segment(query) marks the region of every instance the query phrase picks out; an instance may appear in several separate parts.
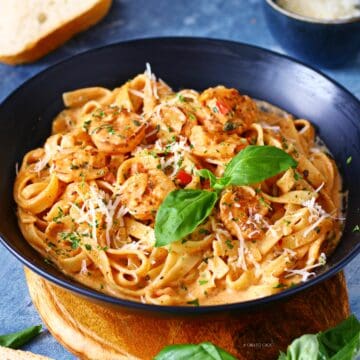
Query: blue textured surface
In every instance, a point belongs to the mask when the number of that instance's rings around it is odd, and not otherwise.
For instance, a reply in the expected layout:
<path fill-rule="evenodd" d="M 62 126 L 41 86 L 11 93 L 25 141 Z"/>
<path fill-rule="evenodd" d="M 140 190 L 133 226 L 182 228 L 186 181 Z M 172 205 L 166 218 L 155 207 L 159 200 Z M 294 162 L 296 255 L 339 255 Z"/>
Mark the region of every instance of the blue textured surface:
<path fill-rule="evenodd" d="M 142 37 L 173 35 L 200 36 L 235 40 L 254 44 L 280 52 L 283 52 L 272 38 L 266 26 L 261 9 L 261 0 L 199 0 L 195 1 L 185 0 L 180 1 L 158 0 L 127 0 L 115 1 L 110 13 L 100 24 L 86 32 L 74 38 L 61 48 L 34 64 L 30 65 L 15 67 L 0 65 L 0 101 L 26 80 L 43 69 L 72 55 L 94 47 L 118 41 Z M 0 262 L 1 266 L 0 275 L 1 290 L 0 297 L 0 333 L 16 331 L 30 325 L 41 323 L 28 294 L 21 264 L 10 255 L 4 248 L 0 248 Z M 25 348 L 31 351 L 48 356 L 58 360 L 75 358 L 53 339 L 46 330 L 39 337 Z M 357 60 L 340 69 L 325 72 L 347 88 L 359 98 L 360 94 L 360 55 Z M 360 258 L 358 257 L 347 266 L 346 271 L 352 311 L 360 318 Z"/>

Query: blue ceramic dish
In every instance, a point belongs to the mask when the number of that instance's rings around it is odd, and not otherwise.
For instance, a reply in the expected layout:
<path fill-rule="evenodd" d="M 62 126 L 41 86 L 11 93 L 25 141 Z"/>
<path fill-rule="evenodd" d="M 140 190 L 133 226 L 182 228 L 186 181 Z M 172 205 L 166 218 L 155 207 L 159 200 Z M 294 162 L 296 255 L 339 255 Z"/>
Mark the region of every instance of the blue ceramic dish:
<path fill-rule="evenodd" d="M 360 252 L 360 234 L 352 231 L 358 223 L 360 203 L 360 187 L 358 181 L 360 175 L 360 102 L 346 90 L 322 74 L 287 57 L 253 46 L 227 41 L 193 38 L 161 38 L 123 42 L 107 46 L 80 54 L 47 69 L 26 82 L 5 100 L 0 106 L 0 242 L 25 265 L 46 279 L 77 294 L 109 306 L 119 307 L 127 311 L 140 311 L 152 316 L 164 316 L 203 315 L 210 312 L 212 317 L 223 314 L 233 315 L 237 311 L 250 311 L 289 297 L 334 275 Z M 42 145 L 50 133 L 53 118 L 63 107 L 61 96 L 63 92 L 83 87 L 94 86 L 116 87 L 144 70 L 146 61 L 151 64 L 153 71 L 176 89 L 187 88 L 202 89 L 220 84 L 237 88 L 241 92 L 255 98 L 267 101 L 301 118 L 308 118 L 316 126 L 318 134 L 330 148 L 344 178 L 344 185 L 349 191 L 346 226 L 340 244 L 329 258 L 326 266 L 319 269 L 315 278 L 274 295 L 245 302 L 221 305 L 193 307 L 187 306 L 163 306 L 147 304 L 113 297 L 87 287 L 71 279 L 49 264 L 25 241 L 17 225 L 16 210 L 12 193 L 15 175 L 15 164 L 21 160 L 26 152 Z M 352 161 L 349 166 L 346 160 L 351 154 Z"/>
<path fill-rule="evenodd" d="M 360 49 L 360 17 L 335 20 L 321 20 L 304 17 L 287 11 L 276 4 L 276 0 L 263 0 L 263 6 L 265 15 L 270 31 L 274 37 L 287 52 L 315 66 L 330 67 L 337 67 L 355 58 Z"/>

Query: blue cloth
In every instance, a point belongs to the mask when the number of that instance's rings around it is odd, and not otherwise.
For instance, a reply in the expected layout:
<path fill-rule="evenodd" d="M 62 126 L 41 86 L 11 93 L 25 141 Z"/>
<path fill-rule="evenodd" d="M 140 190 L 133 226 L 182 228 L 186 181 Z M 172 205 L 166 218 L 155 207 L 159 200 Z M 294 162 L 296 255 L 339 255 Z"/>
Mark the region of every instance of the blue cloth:
<path fill-rule="evenodd" d="M 262 12 L 262 0 L 184 0 L 180 1 L 160 0 L 114 0 L 113 6 L 108 16 L 98 25 L 86 32 L 77 36 L 60 48 L 34 64 L 15 67 L 0 65 L 0 101 L 26 80 L 35 74 L 49 66 L 74 54 L 79 53 L 91 48 L 123 40 L 135 38 L 170 35 L 199 36 L 228 39 L 254 44 L 280 52 L 282 51 L 270 34 L 265 23 Z M 5 249 L 0 247 L 0 281 L 1 285 L 0 300 L 0 334 L 19 330 L 25 327 L 42 323 L 32 304 L 28 293 L 21 264 L 10 255 Z M 60 360 L 74 359 L 46 330 L 35 340 L 25 347 L 25 349 Z M 339 70 L 324 71 L 346 87 L 358 97 L 360 97 L 360 55 L 356 61 Z M 360 319 L 360 256 L 347 266 L 346 273 L 352 310 Z"/>

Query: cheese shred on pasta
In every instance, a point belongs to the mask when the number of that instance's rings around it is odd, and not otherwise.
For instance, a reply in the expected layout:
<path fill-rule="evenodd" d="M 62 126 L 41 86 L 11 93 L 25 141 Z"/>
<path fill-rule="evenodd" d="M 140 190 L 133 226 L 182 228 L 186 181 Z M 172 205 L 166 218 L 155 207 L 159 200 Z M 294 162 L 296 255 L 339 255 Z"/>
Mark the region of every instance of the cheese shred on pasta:
<path fill-rule="evenodd" d="M 238 302 L 274 294 L 314 275 L 314 269 L 325 264 L 325 254 L 329 255 L 338 243 L 341 234 L 340 177 L 335 163 L 317 143 L 313 126 L 307 120 L 298 119 L 264 102 L 255 101 L 233 89 L 218 86 L 201 92 L 186 89 L 176 93 L 163 80 L 157 80 L 148 65 L 146 71 L 114 90 L 97 87 L 75 90 L 62 95 L 66 107 L 54 120 L 51 135 L 43 146 L 27 153 L 17 174 L 14 190 L 20 228 L 26 240 L 49 261 L 69 276 L 90 287 L 114 296 L 160 305 L 211 304 Z M 250 144 L 275 146 L 289 153 L 298 163 L 297 169 L 291 169 L 254 186 L 234 186 L 224 189 L 210 217 L 186 238 L 165 247 L 155 248 L 154 222 L 158 208 L 169 193 L 176 189 L 206 189 L 210 184 L 197 176 L 197 169 L 206 168 L 221 177 L 228 162 L 240 151 Z"/>

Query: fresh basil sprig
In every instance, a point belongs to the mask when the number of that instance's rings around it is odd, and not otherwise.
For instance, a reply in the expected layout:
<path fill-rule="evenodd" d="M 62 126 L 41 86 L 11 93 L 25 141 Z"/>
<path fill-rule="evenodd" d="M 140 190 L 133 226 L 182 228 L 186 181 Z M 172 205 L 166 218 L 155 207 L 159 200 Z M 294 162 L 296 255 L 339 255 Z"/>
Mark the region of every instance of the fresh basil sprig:
<path fill-rule="evenodd" d="M 260 182 L 292 167 L 296 167 L 297 163 L 293 158 L 281 149 L 271 146 L 248 146 L 234 157 L 227 166 L 222 177 L 218 179 L 209 169 L 202 169 L 197 172 L 202 177 L 210 180 L 210 187 L 216 191 L 198 190 L 177 190 L 170 192 L 161 205 L 158 211 L 155 222 L 155 247 L 163 246 L 179 240 L 194 231 L 210 214 L 218 199 L 218 193 L 227 186 L 234 185 L 248 185 Z"/>
<path fill-rule="evenodd" d="M 35 337 L 40 334 L 42 328 L 41 324 L 37 326 L 32 326 L 18 332 L 8 334 L 0 336 L 0 346 L 8 347 L 11 348 L 16 349 L 20 347 Z"/>
<path fill-rule="evenodd" d="M 193 344 L 188 344 L 174 345 L 168 346 L 161 350 L 159 354 L 155 356 L 154 360 L 187 360 L 191 359 L 202 360 L 236 360 L 236 358 L 231 355 L 224 350 L 216 346 L 209 342 L 204 342 L 197 345 Z"/>
<path fill-rule="evenodd" d="M 352 315 L 335 327 L 327 330 L 327 331 L 316 334 L 310 334 L 304 335 L 299 338 L 294 340 L 289 346 L 286 354 L 282 352 L 277 360 L 299 360 L 303 359 L 310 360 L 351 360 L 356 359 L 359 354 L 360 356 L 360 323 L 354 315 Z"/>

